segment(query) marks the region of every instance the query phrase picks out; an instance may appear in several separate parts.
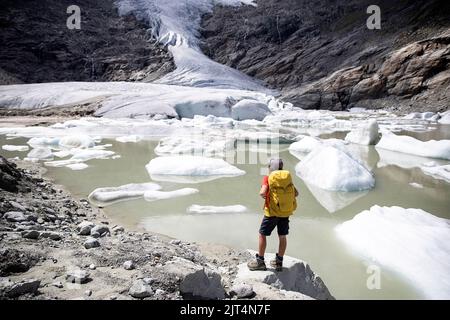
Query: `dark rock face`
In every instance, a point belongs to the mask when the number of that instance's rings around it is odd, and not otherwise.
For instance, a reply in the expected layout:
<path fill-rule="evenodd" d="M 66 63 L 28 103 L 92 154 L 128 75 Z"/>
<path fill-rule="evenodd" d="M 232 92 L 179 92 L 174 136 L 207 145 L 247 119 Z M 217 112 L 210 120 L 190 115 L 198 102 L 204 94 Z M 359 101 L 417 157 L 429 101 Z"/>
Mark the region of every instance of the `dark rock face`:
<path fill-rule="evenodd" d="M 119 17 L 112 0 L 76 0 L 3 0 L 0 4 L 0 78 L 0 84 L 69 81 L 149 81 L 159 78 L 174 69 L 173 59 L 167 51 L 157 44 L 148 42 L 147 27 L 138 21 L 133 16 Z M 81 30 L 69 30 L 66 25 L 67 18 L 71 15 L 66 12 L 69 5 L 78 5 L 81 10 Z"/>
<path fill-rule="evenodd" d="M 258 0 L 258 7 L 244 6 L 236 8 L 219 6 L 210 14 L 204 16 L 202 24 L 203 51 L 213 59 L 264 81 L 270 86 L 281 90 L 282 96 L 296 106 L 308 109 L 344 110 L 354 106 L 374 108 L 396 106 L 407 109 L 442 111 L 450 106 L 449 71 L 450 2 L 441 0 L 429 1 L 378 1 L 381 11 L 381 30 L 369 30 L 365 24 L 369 15 L 365 11 L 372 1 L 354 1 Z"/>
<path fill-rule="evenodd" d="M 6 249 L 0 251 L 0 276 L 3 277 L 16 273 L 20 273 L 28 271 L 32 267 L 38 262 L 40 258 L 39 255 L 29 252 L 12 249 Z"/>

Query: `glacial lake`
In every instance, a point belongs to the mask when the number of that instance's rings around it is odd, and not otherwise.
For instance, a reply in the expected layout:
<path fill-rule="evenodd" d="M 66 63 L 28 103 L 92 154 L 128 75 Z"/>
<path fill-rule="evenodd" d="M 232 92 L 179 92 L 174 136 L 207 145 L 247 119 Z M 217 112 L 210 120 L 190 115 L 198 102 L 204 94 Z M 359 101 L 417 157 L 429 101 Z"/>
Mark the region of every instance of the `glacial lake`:
<path fill-rule="evenodd" d="M 300 159 L 289 153 L 287 144 L 280 147 L 280 156 L 284 159 L 285 169 L 290 170 L 300 194 L 297 211 L 291 218 L 287 254 L 308 262 L 316 273 L 321 276 L 333 295 L 338 299 L 424 299 L 423 293 L 402 276 L 393 270 L 380 266 L 381 274 L 380 289 L 368 290 L 367 283 L 369 275 L 368 267 L 377 263 L 357 255 L 336 236 L 335 227 L 374 205 L 422 209 L 438 217 L 450 219 L 450 183 L 427 176 L 418 168 L 401 167 L 402 159 L 410 156 L 363 146 L 358 147 L 358 152 L 374 173 L 376 184 L 375 188 L 367 192 L 351 193 L 330 193 L 308 186 L 296 176 L 294 168 Z M 165 181 L 155 181 L 165 190 L 173 190 L 187 187 L 199 189 L 199 193 L 179 198 L 149 202 L 139 199 L 120 202 L 103 208 L 114 222 L 132 229 L 142 228 L 187 241 L 217 243 L 244 249 L 256 249 L 263 202 L 258 193 L 266 163 L 258 164 L 233 164 L 247 173 L 243 176 L 222 178 L 206 182 L 189 184 Z M 65 167 L 60 168 L 48 167 L 47 175 L 57 183 L 63 185 L 77 197 L 86 198 L 95 188 L 118 186 L 131 183 L 151 182 L 145 166 L 155 156 L 156 141 L 142 141 L 135 143 L 121 143 L 111 139 L 102 139 L 102 144 L 113 144 L 109 149 L 116 152 L 121 158 L 104 160 L 89 160 L 86 170 L 74 171 Z M 185 210 L 193 204 L 222 206 L 240 204 L 250 209 L 245 213 L 192 214 Z M 438 139 L 450 139 L 450 125 L 434 126 L 435 130 L 423 132 L 400 132 L 421 140 Z M 25 145 L 28 139 L 24 138 L 7 139 L 1 134 L 0 144 Z M 268 252 L 277 251 L 278 240 L 275 231 L 268 240 Z M 7 157 L 25 157 L 26 152 L 12 152 L 1 150 L 1 154 Z M 260 156 L 251 148 L 245 153 L 249 157 Z M 342 133 L 321 136 L 341 138 L 346 135 Z M 423 158 L 423 162 L 435 160 L 428 158 Z M 449 161 L 436 161 L 445 164 Z"/>

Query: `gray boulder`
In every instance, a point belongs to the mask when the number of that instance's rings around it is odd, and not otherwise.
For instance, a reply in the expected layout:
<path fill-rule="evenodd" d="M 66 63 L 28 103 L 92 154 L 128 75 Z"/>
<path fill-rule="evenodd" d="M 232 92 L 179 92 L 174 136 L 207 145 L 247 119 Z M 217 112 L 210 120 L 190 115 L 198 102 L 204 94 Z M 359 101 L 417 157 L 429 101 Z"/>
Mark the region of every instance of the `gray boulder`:
<path fill-rule="evenodd" d="M 248 284 L 243 283 L 241 284 L 236 284 L 232 287 L 231 292 L 231 294 L 235 295 L 238 298 L 248 298 L 254 295 L 253 287 L 252 286 Z"/>
<path fill-rule="evenodd" d="M 153 295 L 153 291 L 151 287 L 147 283 L 142 280 L 137 280 L 133 282 L 133 284 L 129 290 L 129 293 L 132 297 L 141 299 L 152 296 Z"/>
<path fill-rule="evenodd" d="M 19 282 L 14 283 L 8 279 L 3 279 L 0 283 L 0 295 L 5 296 L 12 298 L 18 297 L 25 294 L 35 294 L 39 288 L 41 282 L 40 280 L 32 279 L 23 280 Z"/>
<path fill-rule="evenodd" d="M 110 231 L 108 227 L 104 225 L 97 225 L 93 227 L 90 232 L 90 235 L 96 238 L 105 236 L 106 234 L 110 233 Z"/>
<path fill-rule="evenodd" d="M 94 238 L 91 238 L 87 239 L 84 243 L 84 247 L 87 249 L 95 248 L 100 246 L 100 242 L 96 239 Z"/>
<path fill-rule="evenodd" d="M 91 229 L 96 225 L 93 223 L 88 221 L 84 221 L 77 225 L 77 230 L 80 235 L 90 235 L 91 231 Z"/>
<path fill-rule="evenodd" d="M 21 233 L 23 238 L 31 239 L 35 240 L 39 238 L 40 234 L 40 232 L 35 230 L 30 230 L 28 231 L 24 231 Z"/>
<path fill-rule="evenodd" d="M 4 218 L 8 221 L 11 222 L 22 222 L 27 220 L 26 216 L 21 212 L 17 211 L 9 211 L 11 212 L 6 212 L 3 217 Z"/>
<path fill-rule="evenodd" d="M 62 239 L 61 235 L 59 233 L 51 231 L 43 231 L 45 232 L 41 232 L 39 236 L 41 238 L 48 238 L 55 241 L 58 241 Z"/>
<path fill-rule="evenodd" d="M 221 283 L 221 277 L 219 273 L 209 268 L 195 264 L 191 261 L 177 257 L 167 263 L 164 267 L 164 271 L 169 274 L 177 277 L 181 279 L 180 286 L 180 292 L 184 295 L 196 298 L 205 299 L 223 299 L 225 296 L 225 291 Z"/>
<path fill-rule="evenodd" d="M 87 271 L 78 269 L 79 270 L 72 270 L 67 272 L 66 275 L 66 281 L 72 283 L 83 284 L 89 281 L 89 277 L 90 275 Z"/>
<path fill-rule="evenodd" d="M 131 270 L 135 269 L 135 265 L 134 265 L 133 261 L 129 260 L 127 262 L 126 260 L 123 264 L 123 268 L 127 270 Z"/>

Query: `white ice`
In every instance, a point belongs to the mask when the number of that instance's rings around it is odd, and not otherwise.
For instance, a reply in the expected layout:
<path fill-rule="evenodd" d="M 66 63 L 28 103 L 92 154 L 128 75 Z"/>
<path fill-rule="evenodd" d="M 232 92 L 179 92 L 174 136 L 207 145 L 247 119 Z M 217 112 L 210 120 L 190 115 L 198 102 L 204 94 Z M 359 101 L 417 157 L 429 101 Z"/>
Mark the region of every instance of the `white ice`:
<path fill-rule="evenodd" d="M 89 149 L 72 149 L 73 156 L 69 159 L 65 160 L 56 160 L 43 163 L 47 166 L 56 167 L 61 167 L 65 166 L 84 162 L 89 160 L 96 159 L 108 159 L 116 153 L 112 151 L 103 150 Z"/>
<path fill-rule="evenodd" d="M 336 227 L 336 231 L 339 238 L 359 255 L 373 260 L 377 263 L 398 273 L 406 279 L 429 299 L 450 299 L 450 220 L 439 218 L 420 209 L 406 209 L 399 207 L 386 207 L 374 206 L 358 214 L 351 220 L 347 221 Z"/>
<path fill-rule="evenodd" d="M 76 164 L 72 164 L 66 165 L 66 167 L 71 169 L 72 170 L 78 171 L 79 170 L 83 170 L 89 167 L 88 166 L 88 165 L 84 163 L 74 163 Z"/>
<path fill-rule="evenodd" d="M 32 149 L 27 155 L 26 160 L 34 161 L 43 160 L 49 160 L 53 159 L 53 156 L 52 151 L 50 148 L 46 147 L 39 147 Z"/>
<path fill-rule="evenodd" d="M 447 111 L 441 114 L 441 118 L 438 122 L 441 124 L 450 124 L 450 110 L 448 111 Z"/>
<path fill-rule="evenodd" d="M 378 124 L 376 120 L 371 120 L 361 124 L 356 128 L 349 132 L 345 138 L 346 141 L 357 144 L 366 145 L 373 145 L 377 143 L 379 139 L 379 129 Z"/>
<path fill-rule="evenodd" d="M 295 169 L 298 176 L 307 182 L 315 186 L 326 190 L 335 191 L 343 191 L 347 192 L 367 190 L 373 188 L 375 184 L 375 180 L 371 173 L 359 160 L 354 158 L 349 154 L 341 150 L 334 147 L 329 146 L 327 147 L 321 147 L 308 154 L 303 160 L 296 165 Z"/>
<path fill-rule="evenodd" d="M 431 176 L 434 178 L 446 181 L 446 182 L 450 183 L 450 164 L 446 164 L 448 165 L 433 165 L 431 166 L 423 165 L 420 167 L 423 172 L 427 175 Z"/>
<path fill-rule="evenodd" d="M 222 176 L 237 176 L 245 174 L 245 171 L 241 170 L 221 159 L 211 158 L 196 156 L 166 156 L 162 157 L 158 157 L 151 160 L 146 166 L 146 168 L 150 176 L 155 175 L 195 176 L 213 176 L 217 175 Z"/>
<path fill-rule="evenodd" d="M 424 186 L 421 184 L 413 182 L 409 183 L 409 185 L 413 186 L 411 187 L 422 189 Z"/>
<path fill-rule="evenodd" d="M 171 136 L 161 139 L 155 150 L 156 154 L 161 156 L 174 155 L 189 155 L 211 157 L 223 157 L 234 152 L 234 139 L 227 139 L 221 136 L 209 135 L 198 136 L 193 135 L 189 136 Z"/>
<path fill-rule="evenodd" d="M 196 205 L 194 204 L 187 208 L 187 212 L 190 213 L 200 213 L 204 214 L 217 213 L 243 213 L 247 211 L 248 211 L 247 207 L 240 205 L 218 206 L 212 206 Z"/>
<path fill-rule="evenodd" d="M 140 184 L 128 184 L 117 187 L 98 188 L 91 192 L 88 197 L 89 201 L 97 206 L 101 206 L 100 207 L 108 205 L 121 201 L 143 197 L 145 192 L 152 191 L 160 190 L 161 186 L 157 184 L 153 183 L 142 183 Z"/>
<path fill-rule="evenodd" d="M 3 145 L 2 148 L 3 150 L 10 151 L 24 152 L 29 150 L 29 147 L 25 145 Z"/>
<path fill-rule="evenodd" d="M 117 136 L 116 141 L 123 143 L 133 142 L 134 143 L 141 141 L 143 137 L 139 135 L 126 135 L 128 136 L 124 136 L 118 137 Z"/>
<path fill-rule="evenodd" d="M 168 199 L 190 195 L 194 194 L 199 192 L 199 190 L 194 188 L 182 188 L 184 189 L 180 189 L 171 191 L 166 191 L 150 190 L 145 192 L 144 195 L 144 199 L 147 201 L 154 201 Z"/>
<path fill-rule="evenodd" d="M 440 115 L 432 112 L 424 112 L 422 113 L 416 112 L 404 116 L 404 119 L 414 119 L 430 121 L 436 121 L 440 119 Z"/>
<path fill-rule="evenodd" d="M 377 149 L 380 148 L 403 153 L 426 157 L 436 158 L 450 160 L 450 140 L 437 140 L 421 141 L 409 136 L 404 136 L 396 135 L 384 129 L 382 133 L 382 138 L 376 146 Z"/>

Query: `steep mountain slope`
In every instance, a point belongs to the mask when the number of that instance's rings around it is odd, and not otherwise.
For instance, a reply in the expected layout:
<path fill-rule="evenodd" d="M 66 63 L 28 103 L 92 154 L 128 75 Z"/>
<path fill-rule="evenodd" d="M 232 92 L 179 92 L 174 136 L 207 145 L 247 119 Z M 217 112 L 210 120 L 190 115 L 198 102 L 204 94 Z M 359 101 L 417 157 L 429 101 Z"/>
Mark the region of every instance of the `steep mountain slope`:
<path fill-rule="evenodd" d="M 365 24 L 369 15 L 365 11 L 374 1 L 353 1 L 259 0 L 256 7 L 243 6 L 235 8 L 218 5 L 212 13 L 204 16 L 202 24 L 202 50 L 214 60 L 238 69 L 282 91 L 283 97 L 297 106 L 307 109 L 321 109 L 344 110 L 353 106 L 407 110 L 446 110 L 450 105 L 450 3 L 446 1 L 376 1 L 381 9 L 381 30 L 369 30 Z"/>
<path fill-rule="evenodd" d="M 173 60 L 169 52 L 154 42 L 149 42 L 150 37 L 147 32 L 148 27 L 131 15 L 120 17 L 112 0 L 2 0 L 0 6 L 0 83 L 4 84 L 25 82 L 26 83 L 62 81 L 150 81 L 160 77 L 174 69 Z M 69 5 L 78 5 L 81 10 L 81 30 L 69 30 L 66 25 L 66 20 L 71 15 L 66 12 Z"/>

